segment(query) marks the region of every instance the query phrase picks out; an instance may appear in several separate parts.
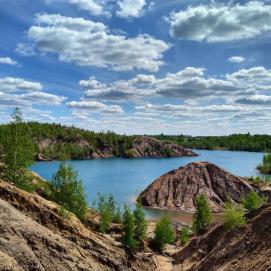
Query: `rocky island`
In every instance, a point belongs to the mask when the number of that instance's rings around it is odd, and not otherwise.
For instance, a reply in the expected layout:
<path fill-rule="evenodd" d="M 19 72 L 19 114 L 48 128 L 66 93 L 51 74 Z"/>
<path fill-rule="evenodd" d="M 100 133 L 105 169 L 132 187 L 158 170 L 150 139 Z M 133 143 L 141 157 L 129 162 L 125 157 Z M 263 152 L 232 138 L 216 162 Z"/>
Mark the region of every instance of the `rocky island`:
<path fill-rule="evenodd" d="M 228 200 L 238 203 L 251 191 L 259 191 L 261 189 L 248 182 L 246 178 L 236 176 L 212 163 L 206 162 L 193 162 L 178 169 L 168 172 L 157 179 L 151 184 L 139 195 L 138 200 L 140 202 L 145 206 L 160 208 L 171 210 L 180 210 L 192 212 L 196 210 L 195 204 L 197 195 L 204 194 L 207 198 L 213 212 L 222 212 L 224 203 Z M 270 196 L 270 191 L 261 191 L 264 193 Z"/>

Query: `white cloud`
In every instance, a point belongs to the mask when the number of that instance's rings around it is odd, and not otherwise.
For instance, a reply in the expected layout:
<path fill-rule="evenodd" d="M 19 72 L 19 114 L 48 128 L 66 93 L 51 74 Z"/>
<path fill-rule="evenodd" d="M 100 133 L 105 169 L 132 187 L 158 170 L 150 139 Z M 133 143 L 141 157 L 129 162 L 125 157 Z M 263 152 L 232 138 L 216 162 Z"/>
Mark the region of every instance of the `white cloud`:
<path fill-rule="evenodd" d="M 8 77 L 4 78 L 0 78 L 0 105 L 21 105 L 30 107 L 34 104 L 39 104 L 58 105 L 62 103 L 66 98 L 66 97 L 56 95 L 45 92 L 41 84 L 37 82 L 26 81 L 26 80 L 19 78 Z"/>
<path fill-rule="evenodd" d="M 110 33 L 106 25 L 81 18 L 74 18 L 62 16 L 58 14 L 45 14 L 37 16 L 35 25 L 31 27 L 28 32 L 28 37 L 35 42 L 38 49 L 43 52 L 58 53 L 60 61 L 73 62 L 82 66 L 94 66 L 102 68 L 110 68 L 119 71 L 131 70 L 135 68 L 151 71 L 157 71 L 163 63 L 162 59 L 163 53 L 171 47 L 162 40 L 158 40 L 148 35 L 142 35 L 132 38 L 128 38 L 124 35 L 117 35 Z"/>
<path fill-rule="evenodd" d="M 233 56 L 229 58 L 228 61 L 228 62 L 233 63 L 241 63 L 245 61 L 245 58 L 241 56 Z"/>
<path fill-rule="evenodd" d="M 260 95 L 259 94 L 255 95 L 246 97 L 238 98 L 235 102 L 237 103 L 249 105 L 266 105 L 270 106 L 271 104 L 271 96 L 264 95 Z"/>
<path fill-rule="evenodd" d="M 173 12 L 170 17 L 171 25 L 171 29 L 170 31 L 171 35 L 177 38 L 197 41 L 220 42 L 234 41 L 256 37 L 268 32 L 271 31 L 271 5 L 260 1 L 250 1 L 243 5 L 239 4 L 234 5 L 228 4 L 229 5 L 222 4 L 202 5 L 188 8 L 177 13 Z"/>
<path fill-rule="evenodd" d="M 23 56 L 31 56 L 35 55 L 35 51 L 33 47 L 30 45 L 22 43 L 18 43 L 15 50 L 17 53 Z"/>
<path fill-rule="evenodd" d="M 19 64 L 17 62 L 17 61 L 14 60 L 9 57 L 0 57 L 0 64 L 15 65 Z"/>
<path fill-rule="evenodd" d="M 117 16 L 125 18 L 135 17 L 139 17 L 142 13 L 143 8 L 146 4 L 146 1 L 144 0 L 120 0 L 118 1 L 119 9 L 116 13 Z"/>
<path fill-rule="evenodd" d="M 135 99 L 141 97 L 153 95 L 154 91 L 150 89 L 149 85 L 155 82 L 155 77 L 152 75 L 144 75 L 140 74 L 130 80 L 121 80 L 108 84 L 103 83 L 98 81 L 93 77 L 89 78 L 89 80 L 80 80 L 79 85 L 85 88 L 85 97 L 92 98 L 106 100 L 120 100 Z"/>
<path fill-rule="evenodd" d="M 67 105 L 68 107 L 77 109 L 93 111 L 98 111 L 104 113 L 123 113 L 123 111 L 121 107 L 117 105 L 107 105 L 103 103 L 95 101 L 91 101 L 83 100 L 81 101 L 76 101 L 68 102 Z"/>
<path fill-rule="evenodd" d="M 95 15 L 102 15 L 104 13 L 103 6 L 97 3 L 96 1 L 92 0 L 68 0 L 69 3 L 72 4 L 76 5 L 79 9 L 85 10 L 89 12 L 90 14 Z"/>

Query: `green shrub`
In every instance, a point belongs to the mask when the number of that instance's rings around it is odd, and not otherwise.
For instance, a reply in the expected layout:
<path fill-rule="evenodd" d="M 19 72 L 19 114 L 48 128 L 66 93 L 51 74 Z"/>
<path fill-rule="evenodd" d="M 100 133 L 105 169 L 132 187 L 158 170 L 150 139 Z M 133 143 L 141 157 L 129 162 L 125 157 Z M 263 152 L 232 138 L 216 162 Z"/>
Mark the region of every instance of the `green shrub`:
<path fill-rule="evenodd" d="M 71 165 L 66 164 L 62 162 L 59 167 L 58 171 L 53 177 L 51 183 L 55 189 L 54 195 L 53 196 L 54 200 L 68 210 L 74 213 L 83 223 L 86 219 L 88 208 L 88 206 L 82 182 L 77 180 L 77 173 Z"/>
<path fill-rule="evenodd" d="M 137 240 L 142 240 L 146 239 L 147 226 L 147 222 L 145 218 L 145 214 L 143 209 L 141 205 L 142 204 L 137 203 L 136 208 L 133 213 L 135 222 L 135 236 Z"/>
<path fill-rule="evenodd" d="M 125 205 L 124 207 L 123 220 L 123 235 L 122 240 L 123 244 L 127 246 L 132 252 L 136 250 L 138 247 L 138 242 L 135 238 L 135 222 L 133 214 L 129 208 L 129 207 Z"/>
<path fill-rule="evenodd" d="M 245 208 L 249 211 L 251 211 L 260 208 L 263 204 L 267 202 L 267 198 L 266 197 L 262 197 L 255 192 L 256 191 L 251 191 L 247 196 L 246 198 L 242 200 L 242 202 Z"/>
<path fill-rule="evenodd" d="M 269 154 L 265 154 L 263 157 L 262 163 L 257 166 L 257 168 L 261 173 L 266 174 L 271 174 L 271 153 L 267 153 Z"/>
<path fill-rule="evenodd" d="M 244 216 L 245 212 L 242 206 L 238 204 L 230 202 L 226 202 L 224 208 L 223 219 L 224 225 L 226 228 L 227 229 L 233 229 L 238 228 L 245 224 L 246 222 Z"/>
<path fill-rule="evenodd" d="M 172 243 L 173 242 L 175 238 L 175 234 L 173 226 L 171 220 L 168 216 L 162 216 L 158 222 L 157 223 L 155 229 L 155 234 L 154 243 L 155 247 L 159 250 L 162 250 L 166 244 Z"/>
<path fill-rule="evenodd" d="M 208 201 L 204 194 L 200 194 L 196 199 L 196 213 L 194 214 L 193 221 L 193 231 L 196 233 L 201 233 L 204 228 L 209 224 L 210 224 L 212 219 L 211 212 L 208 202 Z"/>
<path fill-rule="evenodd" d="M 121 224 L 122 222 L 122 213 L 119 207 L 117 208 L 116 209 L 112 222 L 114 223 Z"/>
<path fill-rule="evenodd" d="M 190 232 L 189 228 L 186 226 L 184 226 L 181 230 L 180 239 L 182 244 L 185 245 L 189 242 L 189 238 Z"/>
<path fill-rule="evenodd" d="M 70 212 L 62 206 L 59 206 L 58 209 L 58 214 L 65 219 L 69 219 L 70 217 Z"/>

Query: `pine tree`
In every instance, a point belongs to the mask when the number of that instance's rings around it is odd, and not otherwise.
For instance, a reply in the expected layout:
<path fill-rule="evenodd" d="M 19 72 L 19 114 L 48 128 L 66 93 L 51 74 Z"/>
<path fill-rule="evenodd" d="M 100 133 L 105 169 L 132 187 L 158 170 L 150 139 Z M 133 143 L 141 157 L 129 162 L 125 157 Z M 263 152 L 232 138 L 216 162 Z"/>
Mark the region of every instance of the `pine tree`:
<path fill-rule="evenodd" d="M 194 232 L 199 233 L 209 224 L 210 224 L 212 218 L 211 216 L 211 212 L 207 199 L 204 195 L 205 194 L 200 194 L 196 199 L 196 212 L 193 218 L 193 228 Z"/>
<path fill-rule="evenodd" d="M 51 183 L 55 189 L 54 195 L 53 196 L 55 201 L 61 205 L 68 210 L 74 213 L 81 221 L 85 221 L 88 209 L 88 206 L 85 193 L 84 188 L 81 181 L 79 181 L 77 177 L 77 173 L 72 166 L 62 162 L 59 167 L 58 171 L 53 177 Z"/>
<path fill-rule="evenodd" d="M 4 178 L 8 181 L 14 182 L 18 186 L 22 188 L 27 188 L 28 184 L 30 188 L 30 183 L 26 179 L 26 169 L 33 163 L 34 155 L 34 147 L 28 130 L 28 126 L 23 123 L 23 119 L 22 114 L 19 108 L 15 108 L 13 114 L 11 115 L 12 119 L 8 126 L 7 133 L 4 138 L 2 143 L 3 147 L 4 159 L 5 166 L 4 171 Z"/>
<path fill-rule="evenodd" d="M 138 247 L 138 243 L 136 239 L 135 238 L 135 222 L 134 217 L 130 209 L 127 205 L 124 206 L 123 221 L 123 232 L 124 232 L 122 240 L 124 245 L 126 245 L 131 251 L 135 251 Z"/>
<path fill-rule="evenodd" d="M 146 240 L 147 222 L 145 218 L 145 214 L 143 209 L 141 205 L 142 204 L 137 203 L 136 208 L 133 213 L 135 222 L 135 236 L 137 240 Z"/>
<path fill-rule="evenodd" d="M 162 216 L 156 225 L 155 230 L 155 234 L 154 243 L 155 247 L 159 250 L 162 250 L 166 244 L 172 243 L 173 242 L 175 238 L 175 234 L 173 226 L 171 220 L 168 216 Z"/>

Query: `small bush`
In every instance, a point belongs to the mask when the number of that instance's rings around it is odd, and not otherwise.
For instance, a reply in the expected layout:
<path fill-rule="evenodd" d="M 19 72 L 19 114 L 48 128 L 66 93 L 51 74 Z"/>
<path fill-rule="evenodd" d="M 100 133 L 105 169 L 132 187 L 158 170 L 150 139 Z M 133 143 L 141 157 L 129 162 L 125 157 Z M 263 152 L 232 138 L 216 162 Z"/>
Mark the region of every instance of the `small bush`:
<path fill-rule="evenodd" d="M 53 177 L 51 183 L 55 189 L 53 196 L 54 200 L 68 210 L 74 213 L 83 223 L 86 219 L 88 208 L 88 206 L 82 182 L 77 180 L 77 172 L 73 169 L 71 165 L 68 165 L 62 162 L 59 167 L 58 171 Z"/>
<path fill-rule="evenodd" d="M 156 225 L 155 230 L 155 234 L 154 243 L 155 247 L 159 250 L 162 250 L 166 244 L 172 243 L 173 242 L 175 238 L 175 234 L 173 226 L 171 220 L 168 216 L 162 216 Z"/>
<path fill-rule="evenodd" d="M 263 157 L 262 163 L 257 166 L 257 168 L 261 173 L 266 174 L 271 174 L 271 153 L 267 153 L 269 154 L 265 154 Z"/>
<path fill-rule="evenodd" d="M 189 238 L 190 232 L 189 228 L 186 226 L 185 226 L 181 229 L 181 233 L 180 238 L 182 244 L 185 245 L 189 242 Z"/>
<path fill-rule="evenodd" d="M 238 228 L 242 226 L 246 223 L 244 216 L 245 212 L 242 206 L 241 205 L 230 202 L 226 202 L 228 203 L 225 203 L 223 217 L 224 227 L 225 225 L 226 229 L 233 229 Z"/>
<path fill-rule="evenodd" d="M 211 212 L 207 199 L 203 194 L 200 194 L 196 199 L 196 213 L 194 214 L 193 221 L 193 231 L 196 233 L 201 233 L 204 228 L 209 224 L 210 224 L 212 219 Z"/>
<path fill-rule="evenodd" d="M 129 207 L 125 205 L 124 207 L 123 220 L 123 235 L 122 240 L 123 244 L 127 246 L 132 252 L 136 250 L 138 247 L 138 242 L 135 238 L 135 222 L 133 214 L 129 208 Z"/>
<path fill-rule="evenodd" d="M 145 240 L 146 238 L 147 226 L 147 222 L 145 218 L 145 214 L 143 209 L 141 205 L 138 203 L 137 202 L 136 208 L 133 213 L 135 222 L 135 236 L 137 240 Z"/>
<path fill-rule="evenodd" d="M 251 211 L 260 208 L 263 204 L 267 202 L 267 198 L 266 197 L 262 197 L 255 192 L 256 191 L 251 191 L 247 196 L 246 198 L 242 200 L 242 202 L 245 208 L 249 211 Z"/>

